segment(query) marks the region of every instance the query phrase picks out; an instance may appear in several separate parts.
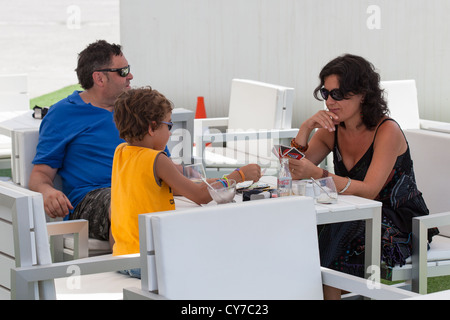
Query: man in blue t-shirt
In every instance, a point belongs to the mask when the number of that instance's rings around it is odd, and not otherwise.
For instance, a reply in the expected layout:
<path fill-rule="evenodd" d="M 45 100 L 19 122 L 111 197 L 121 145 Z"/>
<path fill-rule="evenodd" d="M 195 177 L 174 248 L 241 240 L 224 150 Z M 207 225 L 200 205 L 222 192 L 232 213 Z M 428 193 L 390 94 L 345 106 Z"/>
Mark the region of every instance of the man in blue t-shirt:
<path fill-rule="evenodd" d="M 42 121 L 36 155 L 33 161 L 34 167 L 30 177 L 29 188 L 43 194 L 45 211 L 51 217 L 65 217 L 69 215 L 69 219 L 78 219 L 83 218 L 89 221 L 89 237 L 113 241 L 109 231 L 111 170 L 114 152 L 117 145 L 123 142 L 113 121 L 114 102 L 120 93 L 130 88 L 130 82 L 133 78 L 128 62 L 122 53 L 120 45 L 110 44 L 102 39 L 87 46 L 78 56 L 77 74 L 79 82 L 84 91 L 76 91 L 66 98 L 53 105 Z M 63 192 L 54 188 L 53 182 L 56 174 L 62 176 Z"/>

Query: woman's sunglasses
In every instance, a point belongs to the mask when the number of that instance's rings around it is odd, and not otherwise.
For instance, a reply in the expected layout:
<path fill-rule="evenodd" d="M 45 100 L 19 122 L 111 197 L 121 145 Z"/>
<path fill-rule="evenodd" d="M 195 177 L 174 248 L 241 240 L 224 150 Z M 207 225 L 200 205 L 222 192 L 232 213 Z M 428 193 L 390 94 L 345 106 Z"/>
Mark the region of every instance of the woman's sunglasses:
<path fill-rule="evenodd" d="M 105 69 L 95 70 L 95 72 L 116 72 L 120 75 L 118 76 L 124 77 L 128 76 L 128 75 L 130 72 L 130 65 L 127 66 L 122 68 L 109 69 Z"/>
<path fill-rule="evenodd" d="M 324 88 L 321 88 L 320 91 L 322 98 L 326 101 L 330 95 L 335 101 L 340 101 L 344 99 L 344 96 L 340 90 L 341 89 L 334 89 L 330 91 Z"/>

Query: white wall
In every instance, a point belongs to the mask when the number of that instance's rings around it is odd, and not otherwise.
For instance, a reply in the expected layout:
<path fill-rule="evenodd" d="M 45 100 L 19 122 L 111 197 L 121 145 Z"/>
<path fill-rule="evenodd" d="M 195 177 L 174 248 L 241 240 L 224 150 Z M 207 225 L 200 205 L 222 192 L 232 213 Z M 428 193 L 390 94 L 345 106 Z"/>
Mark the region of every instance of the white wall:
<path fill-rule="evenodd" d="M 450 82 L 450 41 L 449 37 L 450 25 L 446 20 L 450 12 L 450 1 L 445 0 L 265 0 L 121 0 L 121 42 L 135 78 L 133 86 L 149 85 L 161 91 L 179 107 L 195 110 L 197 96 L 204 96 L 208 117 L 227 116 L 231 78 L 245 78 L 294 87 L 296 94 L 293 125 L 297 126 L 306 118 L 323 106 L 312 97 L 312 91 L 318 84 L 318 73 L 329 60 L 344 53 L 351 53 L 364 56 L 374 64 L 384 80 L 415 79 L 418 87 L 420 118 L 450 122 L 449 94 Z"/>

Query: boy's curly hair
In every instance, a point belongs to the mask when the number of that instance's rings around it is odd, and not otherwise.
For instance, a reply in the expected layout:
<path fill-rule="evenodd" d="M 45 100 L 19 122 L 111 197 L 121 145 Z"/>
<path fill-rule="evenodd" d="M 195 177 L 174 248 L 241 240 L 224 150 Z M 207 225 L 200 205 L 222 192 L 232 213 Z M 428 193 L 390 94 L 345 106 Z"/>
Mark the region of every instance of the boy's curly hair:
<path fill-rule="evenodd" d="M 120 137 L 130 143 L 137 141 L 141 141 L 148 132 L 150 125 L 152 130 L 156 130 L 169 112 L 173 110 L 173 104 L 164 95 L 150 87 L 143 87 L 128 90 L 119 95 L 115 102 L 114 115 L 114 121 L 119 131 Z"/>

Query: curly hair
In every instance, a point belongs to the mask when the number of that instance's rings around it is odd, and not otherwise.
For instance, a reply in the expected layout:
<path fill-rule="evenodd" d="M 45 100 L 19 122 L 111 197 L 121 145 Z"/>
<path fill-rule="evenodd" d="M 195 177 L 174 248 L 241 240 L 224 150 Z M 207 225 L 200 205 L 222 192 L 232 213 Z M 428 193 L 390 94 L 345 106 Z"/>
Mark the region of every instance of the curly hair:
<path fill-rule="evenodd" d="M 140 88 L 134 88 L 120 94 L 115 102 L 114 115 L 114 120 L 119 132 L 120 137 L 130 143 L 137 141 L 141 141 L 148 132 L 150 125 L 152 130 L 156 130 L 169 112 L 173 110 L 173 104 L 164 95 L 150 87 L 142 87 Z"/>
<path fill-rule="evenodd" d="M 80 84 L 83 89 L 87 90 L 93 87 L 94 83 L 92 76 L 94 71 L 100 69 L 107 68 L 111 65 L 113 56 L 120 56 L 123 54 L 120 45 L 116 44 L 111 44 L 104 40 L 100 40 L 88 45 L 84 50 L 79 53 L 78 57 L 78 61 L 77 68 L 75 69 Z"/>
<path fill-rule="evenodd" d="M 320 85 L 314 91 L 314 96 L 317 100 L 324 101 L 320 96 L 320 90 L 324 85 L 325 80 L 329 75 L 334 75 L 338 76 L 340 85 L 339 89 L 344 97 L 357 94 L 362 94 L 364 97 L 362 104 L 362 121 L 367 128 L 372 129 L 377 125 L 383 116 L 389 115 L 389 111 L 386 100 L 384 98 L 384 90 L 380 88 L 380 75 L 376 72 L 372 63 L 359 56 L 346 54 L 334 59 L 324 66 L 319 75 Z"/>

